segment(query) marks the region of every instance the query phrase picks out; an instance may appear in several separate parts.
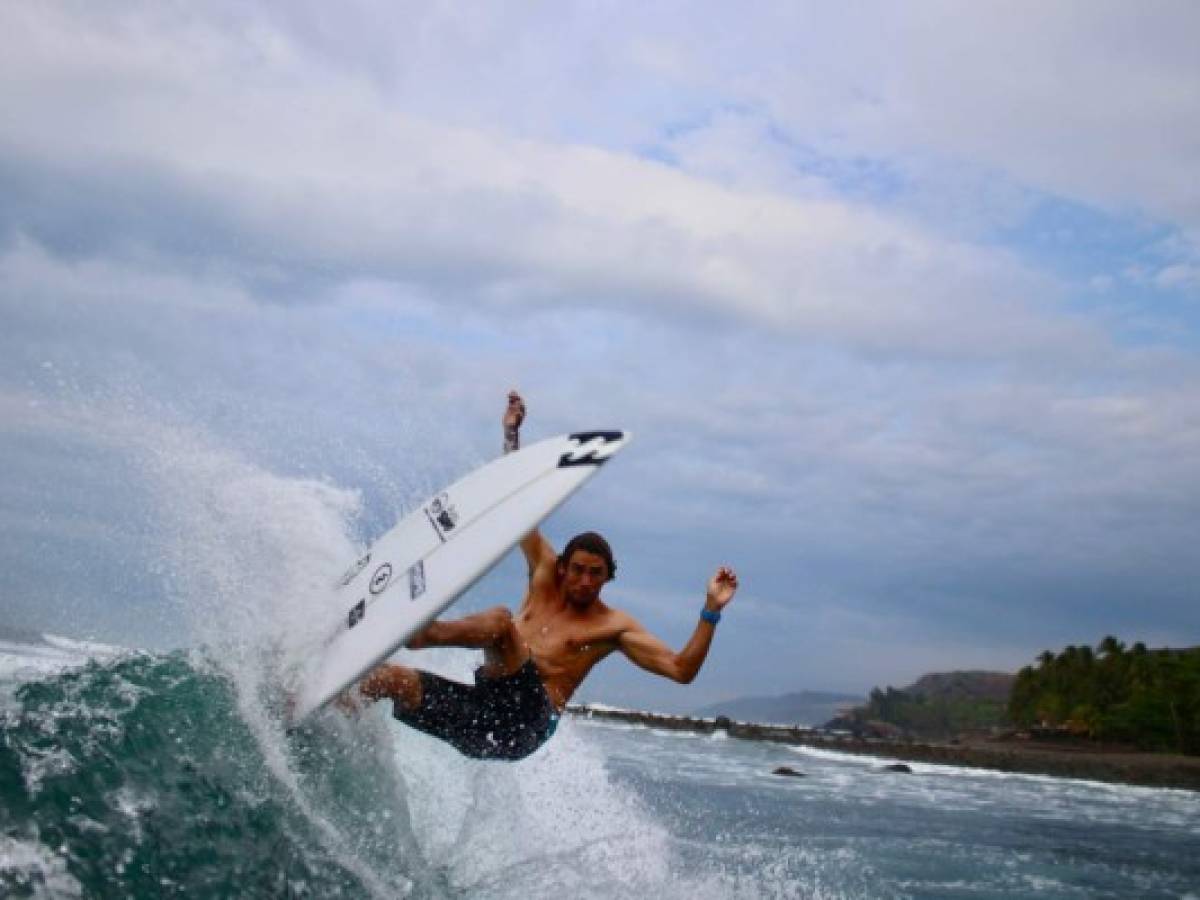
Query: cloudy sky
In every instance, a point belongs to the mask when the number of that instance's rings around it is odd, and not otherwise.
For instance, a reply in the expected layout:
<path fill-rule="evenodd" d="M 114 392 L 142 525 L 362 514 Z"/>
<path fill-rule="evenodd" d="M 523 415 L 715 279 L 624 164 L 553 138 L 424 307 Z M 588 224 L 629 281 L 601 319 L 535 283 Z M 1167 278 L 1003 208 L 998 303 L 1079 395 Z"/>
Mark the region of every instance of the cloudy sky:
<path fill-rule="evenodd" d="M 1191 2 L 930 3 L 914 4 L 533 4 L 0 2 L 0 605 L 15 624 L 163 648 L 197 641 L 195 607 L 209 624 L 296 583 L 291 568 L 333 569 L 430 491 L 497 453 L 504 391 L 519 386 L 531 406 L 526 439 L 594 426 L 633 429 L 636 443 L 546 528 L 556 542 L 589 525 L 610 534 L 622 569 L 606 594 L 678 647 L 688 637 L 713 567 L 736 565 L 744 586 L 722 625 L 708 667 L 690 689 L 657 682 L 617 659 L 603 665 L 584 697 L 681 709 L 734 694 L 899 685 L 935 668 L 1018 668 L 1044 649 L 1116 636 L 1162 646 L 1200 643 L 1200 53 L 1200 7 Z M 476 609 L 520 592 L 520 565 L 511 559 L 460 607 Z"/>

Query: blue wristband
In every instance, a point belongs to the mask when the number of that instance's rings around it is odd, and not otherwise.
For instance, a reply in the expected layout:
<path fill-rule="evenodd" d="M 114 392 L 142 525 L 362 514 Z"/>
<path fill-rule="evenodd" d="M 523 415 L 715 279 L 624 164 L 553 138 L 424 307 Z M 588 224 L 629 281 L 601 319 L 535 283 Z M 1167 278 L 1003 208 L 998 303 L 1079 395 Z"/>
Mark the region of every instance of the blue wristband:
<path fill-rule="evenodd" d="M 719 622 L 722 616 L 719 612 L 703 609 L 699 617 L 704 621 L 716 626 Z"/>

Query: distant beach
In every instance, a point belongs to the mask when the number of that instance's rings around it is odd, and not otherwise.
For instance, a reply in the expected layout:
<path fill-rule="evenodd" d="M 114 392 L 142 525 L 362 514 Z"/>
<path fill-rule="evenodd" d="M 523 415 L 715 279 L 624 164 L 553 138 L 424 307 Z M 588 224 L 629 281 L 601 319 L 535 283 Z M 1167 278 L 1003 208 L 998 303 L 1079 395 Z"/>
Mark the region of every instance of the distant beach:
<path fill-rule="evenodd" d="M 954 742 L 920 742 L 861 738 L 817 728 L 742 722 L 724 718 L 695 718 L 613 708 L 594 704 L 567 707 L 570 714 L 593 719 L 626 722 L 658 729 L 712 733 L 720 730 L 735 738 L 812 747 L 839 752 L 926 763 L 1154 787 L 1200 791 L 1200 757 L 1135 751 L 1088 745 L 1082 742 L 1066 742 L 1026 739 L 1012 735 L 972 738 Z"/>

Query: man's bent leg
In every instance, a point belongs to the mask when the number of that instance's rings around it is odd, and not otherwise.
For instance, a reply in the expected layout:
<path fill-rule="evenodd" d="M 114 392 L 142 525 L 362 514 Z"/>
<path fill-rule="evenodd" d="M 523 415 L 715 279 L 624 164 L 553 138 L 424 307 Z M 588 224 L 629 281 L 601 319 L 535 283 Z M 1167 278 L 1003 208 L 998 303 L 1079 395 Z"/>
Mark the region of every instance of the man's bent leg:
<path fill-rule="evenodd" d="M 530 657 L 529 650 L 521 639 L 510 610 L 501 605 L 455 621 L 432 623 L 409 642 L 408 647 L 412 649 L 441 646 L 451 646 L 483 649 L 485 654 L 484 676 L 494 678 L 515 673 Z"/>

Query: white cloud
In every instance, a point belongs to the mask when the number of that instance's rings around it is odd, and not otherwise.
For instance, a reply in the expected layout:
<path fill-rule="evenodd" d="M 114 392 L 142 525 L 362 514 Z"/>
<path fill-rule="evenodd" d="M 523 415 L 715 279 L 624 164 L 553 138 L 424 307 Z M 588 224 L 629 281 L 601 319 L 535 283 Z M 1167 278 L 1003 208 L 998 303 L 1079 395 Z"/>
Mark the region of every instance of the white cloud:
<path fill-rule="evenodd" d="M 675 315 L 713 313 L 871 347 L 939 353 L 1005 353 L 1036 345 L 1063 352 L 1080 337 L 1077 326 L 1040 315 L 1030 298 L 1054 287 L 1005 254 L 945 240 L 901 219 L 837 199 L 805 199 L 725 186 L 612 151 L 510 138 L 500 133 L 447 126 L 408 115 L 358 80 L 308 67 L 285 35 L 258 31 L 222 42 L 219 33 L 193 22 L 169 23 L 159 40 L 149 43 L 137 29 L 86 30 L 82 36 L 53 16 L 25 10 L 8 14 L 21 39 L 5 65 L 5 82 L 25 89 L 6 93 L 9 166 L 30 167 L 44 192 L 62 174 L 88 170 L 112 195 L 111 208 L 85 208 L 91 223 L 69 197 L 56 212 L 71 224 L 51 223 L 42 230 L 93 231 L 86 240 L 119 249 L 200 257 L 219 251 L 245 275 L 269 281 L 276 272 L 337 279 L 366 274 L 453 291 L 455 284 L 490 304 L 623 305 Z M 181 215 L 195 230 L 188 236 L 158 230 L 161 218 Z M 46 205 L 35 191 L 28 203 Z"/>
<path fill-rule="evenodd" d="M 965 164 L 1019 184 L 1110 210 L 1140 209 L 1159 220 L 1194 229 L 1200 215 L 1200 188 L 1192 174 L 1200 164 L 1200 63 L 1191 38 L 1200 28 L 1200 12 L 1193 4 L 1169 3 L 1134 8 L 1122 3 L 1050 3 L 1017 13 L 1009 3 L 943 3 L 837 8 L 822 4 L 779 4 L 740 18 L 736 29 L 719 17 L 682 17 L 679 32 L 657 36 L 673 49 L 675 79 L 704 85 L 744 105 L 765 110 L 775 125 L 798 142 L 846 159 L 861 156 L 890 162 L 929 179 L 939 167 Z"/>
<path fill-rule="evenodd" d="M 1191 264 L 1177 263 L 1162 268 L 1154 277 L 1154 283 L 1160 287 L 1170 289 L 1182 288 L 1186 289 L 1195 288 L 1200 288 L 1200 267 Z"/>

